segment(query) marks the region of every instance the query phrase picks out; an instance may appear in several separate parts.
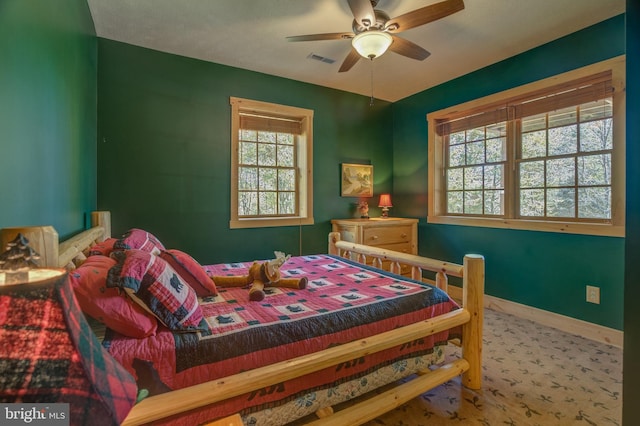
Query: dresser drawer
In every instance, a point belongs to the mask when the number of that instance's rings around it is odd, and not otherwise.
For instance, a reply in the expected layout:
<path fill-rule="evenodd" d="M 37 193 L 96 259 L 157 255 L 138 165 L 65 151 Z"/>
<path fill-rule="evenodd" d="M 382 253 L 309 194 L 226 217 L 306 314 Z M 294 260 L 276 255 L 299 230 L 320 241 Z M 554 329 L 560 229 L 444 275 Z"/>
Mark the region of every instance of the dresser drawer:
<path fill-rule="evenodd" d="M 339 232 L 341 240 L 354 243 L 358 243 L 358 229 L 356 226 L 346 225 L 340 225 L 335 227 L 334 231 Z"/>
<path fill-rule="evenodd" d="M 380 244 L 376 244 L 375 247 L 381 248 L 408 254 L 413 254 L 412 243 L 408 242 L 406 243 L 400 243 Z"/>
<path fill-rule="evenodd" d="M 412 236 L 412 230 L 411 226 L 382 226 L 378 227 L 369 227 L 364 229 L 363 236 L 363 244 L 375 246 L 379 246 L 384 244 L 403 243 L 407 243 L 411 242 Z"/>

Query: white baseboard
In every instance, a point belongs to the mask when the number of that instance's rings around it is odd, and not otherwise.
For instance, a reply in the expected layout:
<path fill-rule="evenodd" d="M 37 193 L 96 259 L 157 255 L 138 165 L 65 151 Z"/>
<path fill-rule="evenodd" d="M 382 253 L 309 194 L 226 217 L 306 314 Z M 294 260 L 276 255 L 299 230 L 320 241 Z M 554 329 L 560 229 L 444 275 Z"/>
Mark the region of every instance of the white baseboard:
<path fill-rule="evenodd" d="M 547 326 L 592 340 L 614 346 L 619 348 L 623 348 L 623 337 L 624 333 L 621 331 L 548 311 L 547 311 L 484 294 L 484 307 L 495 311 L 502 312 L 533 321 L 542 325 Z M 462 288 L 453 286 L 449 286 L 449 292 L 454 299 L 462 300 Z"/>

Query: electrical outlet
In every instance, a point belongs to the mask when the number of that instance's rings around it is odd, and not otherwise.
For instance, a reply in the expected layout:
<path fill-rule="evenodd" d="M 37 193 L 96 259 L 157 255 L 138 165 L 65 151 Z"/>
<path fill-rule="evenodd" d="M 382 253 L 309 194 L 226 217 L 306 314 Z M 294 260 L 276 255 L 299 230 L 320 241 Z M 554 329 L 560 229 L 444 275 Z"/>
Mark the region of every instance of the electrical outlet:
<path fill-rule="evenodd" d="M 590 303 L 599 304 L 600 304 L 600 289 L 599 287 L 587 285 L 586 288 L 586 301 Z"/>

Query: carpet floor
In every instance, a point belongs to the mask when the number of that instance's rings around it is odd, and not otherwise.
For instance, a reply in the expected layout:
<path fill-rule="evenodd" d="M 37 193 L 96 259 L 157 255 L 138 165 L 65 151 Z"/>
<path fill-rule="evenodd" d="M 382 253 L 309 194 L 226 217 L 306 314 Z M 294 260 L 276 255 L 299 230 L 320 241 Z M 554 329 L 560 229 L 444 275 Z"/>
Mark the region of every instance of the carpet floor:
<path fill-rule="evenodd" d="M 462 387 L 458 378 L 427 392 L 392 411 L 367 423 L 366 426 L 430 426 L 459 424 L 492 426 L 503 425 L 517 426 L 582 425 L 620 425 L 622 413 L 622 349 L 576 336 L 507 314 L 485 309 L 483 361 L 483 388 L 477 392 Z M 451 345 L 446 355 L 451 360 L 460 356 L 460 349 Z"/>

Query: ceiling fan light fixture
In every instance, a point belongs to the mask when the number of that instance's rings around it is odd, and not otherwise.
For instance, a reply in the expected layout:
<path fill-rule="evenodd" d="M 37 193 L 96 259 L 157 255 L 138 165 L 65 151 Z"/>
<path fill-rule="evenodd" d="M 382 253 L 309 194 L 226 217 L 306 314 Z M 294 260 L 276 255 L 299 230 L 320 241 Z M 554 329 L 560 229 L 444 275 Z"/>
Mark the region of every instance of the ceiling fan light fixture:
<path fill-rule="evenodd" d="M 352 40 L 352 45 L 361 56 L 369 59 L 373 59 L 384 54 L 393 41 L 393 38 L 388 33 L 377 30 L 369 30 L 356 35 Z"/>

